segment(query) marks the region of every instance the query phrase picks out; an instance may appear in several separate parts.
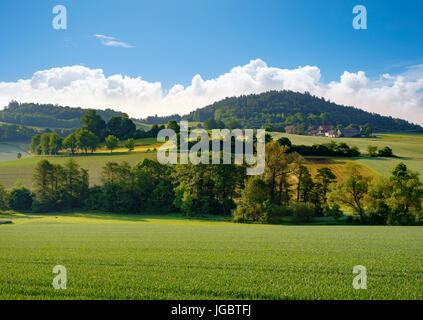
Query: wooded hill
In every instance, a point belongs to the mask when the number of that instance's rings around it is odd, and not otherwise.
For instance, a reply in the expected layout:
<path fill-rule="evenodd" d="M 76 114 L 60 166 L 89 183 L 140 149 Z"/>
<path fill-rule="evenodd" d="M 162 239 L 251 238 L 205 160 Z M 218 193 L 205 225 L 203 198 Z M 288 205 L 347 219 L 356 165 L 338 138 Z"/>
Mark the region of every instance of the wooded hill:
<path fill-rule="evenodd" d="M 77 128 L 82 126 L 81 119 L 88 109 L 66 107 L 49 104 L 23 103 L 13 101 L 0 112 L 0 121 L 6 123 L 29 126 L 55 128 Z M 99 115 L 107 122 L 114 116 L 121 116 L 123 113 L 109 109 L 104 110 L 97 110 L 97 114 Z"/>
<path fill-rule="evenodd" d="M 416 124 L 412 124 L 404 120 L 368 112 L 357 108 L 338 105 L 323 98 L 319 98 L 308 93 L 303 94 L 296 92 L 283 90 L 285 91 L 271 91 L 260 94 L 245 95 L 238 97 L 230 97 L 194 111 L 183 117 L 189 121 L 198 121 L 203 122 L 211 118 L 222 121 L 229 127 L 260 128 L 264 127 L 272 131 L 284 131 L 285 126 L 291 125 L 302 126 L 305 130 L 310 126 L 329 125 L 346 127 L 352 124 L 363 125 L 370 125 L 374 131 L 383 132 L 423 132 L 423 128 Z"/>

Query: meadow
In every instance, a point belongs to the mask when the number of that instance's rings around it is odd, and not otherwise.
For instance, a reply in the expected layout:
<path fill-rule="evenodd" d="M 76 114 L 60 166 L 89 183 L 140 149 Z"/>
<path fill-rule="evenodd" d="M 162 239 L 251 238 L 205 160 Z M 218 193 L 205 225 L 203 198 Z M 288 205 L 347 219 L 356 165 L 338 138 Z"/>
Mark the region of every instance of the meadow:
<path fill-rule="evenodd" d="M 386 176 L 390 176 L 390 170 L 400 161 L 404 162 L 411 170 L 419 172 L 422 177 L 423 175 L 423 134 L 411 134 L 397 133 L 376 134 L 375 138 L 334 138 L 295 135 L 280 133 L 273 133 L 272 136 L 276 139 L 283 137 L 288 137 L 293 144 L 304 145 L 308 145 L 328 143 L 332 140 L 339 142 L 344 142 L 351 146 L 357 146 L 363 155 L 367 154 L 367 146 L 371 145 L 376 146 L 380 149 L 386 146 L 390 147 L 398 158 L 373 158 L 365 156 L 351 159 L 369 168 L 379 175 Z"/>
<path fill-rule="evenodd" d="M 13 225 L 0 225 L 0 299 L 247 299 L 423 299 L 423 227 L 318 226 L 293 226 L 239 225 L 224 221 L 190 220 L 175 216 L 142 216 L 76 212 L 44 215 L 32 214 L 2 214 L 0 219 L 14 221 Z M 368 275 L 367 290 L 355 290 L 352 285 L 354 276 L 352 270 L 355 265 L 365 265 Z M 67 268 L 68 281 L 66 290 L 55 290 L 51 284 L 55 275 L 51 272 L 56 265 L 63 265 Z"/>
<path fill-rule="evenodd" d="M 69 158 L 73 158 L 79 163 L 81 167 L 89 170 L 90 181 L 90 185 L 99 184 L 101 183 L 101 175 L 102 169 L 107 162 L 116 162 L 120 163 L 124 161 L 128 162 L 130 165 L 134 165 L 145 158 L 156 159 L 156 152 L 112 152 L 114 153 L 104 152 L 105 153 L 100 153 L 85 155 L 82 154 L 73 156 L 31 156 L 17 160 L 13 160 L 0 162 L 0 184 L 7 188 L 13 187 L 17 181 L 21 182 L 25 187 L 30 188 L 32 187 L 32 178 L 34 169 L 39 161 L 43 159 L 47 159 L 54 164 L 64 164 Z"/>
<path fill-rule="evenodd" d="M 6 143 L 2 142 L 1 144 L 0 142 L 0 162 L 5 161 L 17 159 L 17 153 L 21 153 L 22 157 L 28 156 L 28 153 L 24 150 L 27 150 L 27 145 L 22 145 L 10 143 Z"/>

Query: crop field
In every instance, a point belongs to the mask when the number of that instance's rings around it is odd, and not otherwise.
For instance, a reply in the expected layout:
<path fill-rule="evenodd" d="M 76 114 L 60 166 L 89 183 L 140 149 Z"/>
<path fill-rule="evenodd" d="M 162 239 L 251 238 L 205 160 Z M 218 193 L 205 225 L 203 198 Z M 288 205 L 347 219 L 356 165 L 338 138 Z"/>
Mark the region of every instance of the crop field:
<path fill-rule="evenodd" d="M 273 137 L 277 139 L 283 136 L 289 138 L 293 144 L 313 145 L 314 144 L 328 143 L 332 140 L 339 142 L 344 142 L 352 146 L 357 146 L 364 155 L 367 153 L 367 146 L 371 145 L 376 146 L 380 149 L 386 146 L 390 147 L 398 158 L 378 158 L 362 157 L 353 159 L 357 162 L 366 166 L 375 172 L 381 175 L 386 176 L 390 175 L 390 170 L 400 161 L 404 162 L 410 169 L 418 172 L 423 176 L 423 134 L 397 134 L 393 133 L 381 134 L 377 134 L 375 138 L 335 138 L 294 135 L 281 133 L 272 133 Z"/>
<path fill-rule="evenodd" d="M 163 217 L 101 214 L 103 213 L 63 213 L 46 215 L 2 215 L 0 218 L 14 221 L 13 225 L 0 225 L 0 299 L 423 299 L 423 227 L 315 226 L 287 226 L 239 225 L 223 221 L 189 220 L 174 216 Z M 352 285 L 354 276 L 352 271 L 355 264 L 367 267 L 367 290 L 355 290 Z M 55 290 L 52 285 L 54 275 L 51 270 L 57 265 L 64 265 L 67 270 L 67 290 Z"/>

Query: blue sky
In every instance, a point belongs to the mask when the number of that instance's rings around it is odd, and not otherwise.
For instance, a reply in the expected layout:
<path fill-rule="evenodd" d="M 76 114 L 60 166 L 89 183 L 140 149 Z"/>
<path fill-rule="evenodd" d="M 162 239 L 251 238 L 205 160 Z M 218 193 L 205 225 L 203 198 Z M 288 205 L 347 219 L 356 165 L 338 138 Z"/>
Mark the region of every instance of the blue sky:
<path fill-rule="evenodd" d="M 321 73 L 321 82 L 326 84 L 338 80 L 345 70 L 353 74 L 363 70 L 368 79 L 375 80 L 383 74 L 397 75 L 406 72 L 409 67 L 423 64 L 423 1 L 336 0 L 254 1 L 222 0 L 182 0 L 174 1 L 104 0 L 100 1 L 66 0 L 1 0 L 0 5 L 0 40 L 2 44 L 0 52 L 0 82 L 15 82 L 19 79 L 30 79 L 36 71 L 68 66 L 81 65 L 91 69 L 102 69 L 106 77 L 117 74 L 133 78 L 139 77 L 151 83 L 160 82 L 164 94 L 177 83 L 186 87 L 192 84 L 193 77 L 198 73 L 204 80 L 216 78 L 237 66 L 247 65 L 252 59 L 261 59 L 270 67 L 290 70 L 306 65 L 317 66 Z M 68 30 L 54 30 L 52 26 L 52 8 L 58 4 L 67 6 Z M 352 8 L 358 4 L 365 5 L 368 12 L 368 30 L 355 30 L 352 26 L 353 15 Z M 105 46 L 97 35 L 102 35 L 127 44 L 132 47 Z"/>

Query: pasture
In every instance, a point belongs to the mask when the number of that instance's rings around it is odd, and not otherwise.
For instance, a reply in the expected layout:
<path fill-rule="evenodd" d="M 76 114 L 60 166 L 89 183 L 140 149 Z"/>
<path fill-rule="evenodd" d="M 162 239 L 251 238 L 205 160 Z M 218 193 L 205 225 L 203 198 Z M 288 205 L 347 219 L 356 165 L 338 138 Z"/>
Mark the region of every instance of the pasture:
<path fill-rule="evenodd" d="M 75 213 L 45 215 L 3 214 L 0 219 L 13 220 L 13 225 L 0 225 L 0 299 L 253 299 L 423 299 L 423 227 L 318 226 L 291 226 L 239 225 L 223 221 L 190 220 L 175 216 L 116 215 L 101 213 Z M 354 276 L 352 270 L 355 265 L 363 265 L 368 269 L 367 290 L 355 290 L 352 285 Z M 51 284 L 55 275 L 51 272 L 56 265 L 63 265 L 67 268 L 68 281 L 66 290 L 55 290 Z"/>

